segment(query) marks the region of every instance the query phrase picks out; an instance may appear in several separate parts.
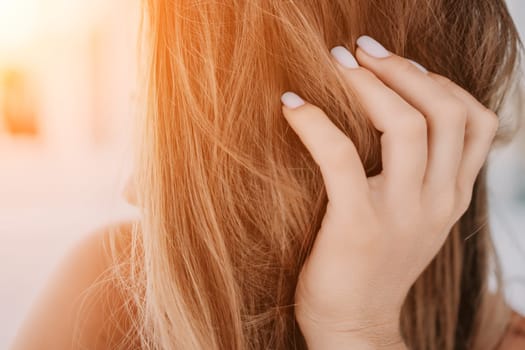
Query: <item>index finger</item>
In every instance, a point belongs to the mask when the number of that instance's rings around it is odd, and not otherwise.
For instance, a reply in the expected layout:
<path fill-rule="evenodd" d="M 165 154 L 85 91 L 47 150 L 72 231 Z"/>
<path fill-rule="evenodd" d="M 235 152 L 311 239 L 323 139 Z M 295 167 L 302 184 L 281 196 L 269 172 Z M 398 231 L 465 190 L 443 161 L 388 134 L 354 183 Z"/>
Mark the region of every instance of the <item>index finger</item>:
<path fill-rule="evenodd" d="M 331 202 L 343 204 L 360 203 L 363 197 L 367 193 L 368 187 L 367 177 L 362 163 L 354 144 L 328 117 L 319 107 L 307 103 L 294 93 L 288 92 L 282 95 L 283 109 L 283 114 L 319 166 L 324 180 L 328 197 Z"/>

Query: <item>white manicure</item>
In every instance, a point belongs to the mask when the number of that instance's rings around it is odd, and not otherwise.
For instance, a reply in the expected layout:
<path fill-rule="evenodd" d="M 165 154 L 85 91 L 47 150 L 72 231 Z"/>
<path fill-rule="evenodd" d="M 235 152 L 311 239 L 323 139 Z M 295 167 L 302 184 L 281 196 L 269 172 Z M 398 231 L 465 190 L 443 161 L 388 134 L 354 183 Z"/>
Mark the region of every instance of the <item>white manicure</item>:
<path fill-rule="evenodd" d="M 303 106 L 306 102 L 300 97 L 296 94 L 292 92 L 286 92 L 281 96 L 281 100 L 283 104 L 289 108 L 294 109 Z"/>
<path fill-rule="evenodd" d="M 370 37 L 365 35 L 360 37 L 357 41 L 357 45 L 369 55 L 378 58 L 385 58 L 391 56 L 391 53 L 387 50 L 378 42 L 374 39 Z"/>
<path fill-rule="evenodd" d="M 417 62 L 410 59 L 407 60 L 410 62 L 417 68 L 421 71 L 426 74 L 427 72 L 428 74 L 428 70 L 423 66 Z"/>
<path fill-rule="evenodd" d="M 332 48 L 331 53 L 338 62 L 343 66 L 347 68 L 357 68 L 359 67 L 358 63 L 355 58 L 351 53 L 351 52 L 344 47 L 340 46 L 335 46 L 337 47 Z"/>

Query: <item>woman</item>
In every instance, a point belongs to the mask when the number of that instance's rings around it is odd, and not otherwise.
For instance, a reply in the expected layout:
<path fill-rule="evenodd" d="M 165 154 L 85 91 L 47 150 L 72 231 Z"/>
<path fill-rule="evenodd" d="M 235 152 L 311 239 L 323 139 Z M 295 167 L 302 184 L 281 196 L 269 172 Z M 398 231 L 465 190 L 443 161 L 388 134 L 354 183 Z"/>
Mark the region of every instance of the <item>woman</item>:
<path fill-rule="evenodd" d="M 497 116 L 517 74 L 519 39 L 503 0 L 387 0 L 305 1 L 257 0 L 189 1 L 148 0 L 145 7 L 147 109 L 141 121 L 140 155 L 135 180 L 135 201 L 142 211 L 141 222 L 108 230 L 92 237 L 73 253 L 22 330 L 14 348 L 173 349 L 510 349 L 523 343 L 508 331 L 520 326 L 521 318 L 507 311 L 500 291 L 488 291 L 487 282 L 492 267 L 496 267 L 488 230 L 484 163 L 498 127 Z"/>

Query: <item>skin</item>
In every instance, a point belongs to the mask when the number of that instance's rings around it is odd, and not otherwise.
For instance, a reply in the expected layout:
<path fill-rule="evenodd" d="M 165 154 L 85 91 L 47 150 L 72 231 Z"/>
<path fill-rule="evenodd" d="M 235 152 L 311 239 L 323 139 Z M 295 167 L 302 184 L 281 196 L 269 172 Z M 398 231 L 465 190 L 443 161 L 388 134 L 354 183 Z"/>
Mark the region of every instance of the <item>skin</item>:
<path fill-rule="evenodd" d="M 424 73 L 403 58 L 394 55 L 377 60 L 358 48 L 356 55 L 360 68 L 349 69 L 337 64 L 348 83 L 352 86 L 367 109 L 374 125 L 383 132 L 382 141 L 384 172 L 376 177 L 367 178 L 352 141 L 333 125 L 322 110 L 308 103 L 293 109 L 283 106 L 283 114 L 309 150 L 321 169 L 329 198 L 327 210 L 311 254 L 302 269 L 296 291 L 296 317 L 310 349 L 405 349 L 399 333 L 400 308 L 408 290 L 445 241 L 450 228 L 467 208 L 472 192 L 474 180 L 485 160 L 498 125 L 498 118 L 465 91 L 447 79 L 431 73 Z M 125 257 L 129 252 L 130 225 L 124 225 L 115 230 L 110 229 L 97 232 L 78 244 L 67 256 L 51 280 L 22 327 L 11 350 L 64 349 L 117 349 L 131 328 L 132 322 L 122 310 L 125 301 L 115 285 L 100 283 L 112 262 L 104 249 L 111 235 L 118 231 L 117 250 Z M 523 349 L 523 338 L 516 340 L 510 335 L 499 350 Z M 83 319 L 83 331 L 75 334 L 76 320 Z M 88 313 L 81 305 L 90 305 Z M 130 344 L 124 348 L 139 348 Z"/>
<path fill-rule="evenodd" d="M 126 337 L 126 333 L 130 328 L 131 323 L 123 309 L 124 299 L 115 284 L 105 282 L 108 270 L 112 265 L 112 261 L 107 251 L 110 237 L 118 232 L 116 239 L 118 251 L 124 253 L 128 250 L 131 228 L 131 224 L 119 225 L 118 230 L 109 227 L 93 233 L 81 241 L 65 256 L 36 302 L 19 331 L 10 349 L 15 350 L 28 350 L 51 349 L 59 350 L 80 349 L 112 350 L 119 349 L 133 349 L 139 347 L 129 346 L 123 348 L 119 346 Z"/>
<path fill-rule="evenodd" d="M 404 58 L 392 54 L 385 58 L 375 58 L 358 47 L 356 57 L 360 67 L 348 68 L 335 61 L 347 83 L 351 85 L 367 111 L 373 124 L 381 133 L 383 173 L 368 179 L 353 142 L 335 126 L 321 109 L 308 103 L 296 108 L 283 107 L 283 114 L 321 169 L 329 200 L 326 213 L 312 251 L 302 270 L 296 292 L 296 316 L 310 349 L 339 349 L 366 348 L 405 349 L 399 330 L 400 310 L 409 289 L 443 245 L 451 228 L 467 209 L 471 199 L 475 179 L 485 161 L 498 126 L 498 117 L 464 90 L 446 78 L 421 70 Z"/>

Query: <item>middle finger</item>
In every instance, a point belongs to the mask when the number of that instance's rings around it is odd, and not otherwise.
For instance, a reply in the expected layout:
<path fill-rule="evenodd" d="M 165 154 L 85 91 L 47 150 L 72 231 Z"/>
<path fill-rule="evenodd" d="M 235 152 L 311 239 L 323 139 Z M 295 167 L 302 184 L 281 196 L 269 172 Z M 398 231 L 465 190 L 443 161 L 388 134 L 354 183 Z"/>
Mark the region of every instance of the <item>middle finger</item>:
<path fill-rule="evenodd" d="M 426 118 L 429 128 L 429 156 L 424 185 L 434 191 L 441 191 L 450 189 L 455 185 L 461 161 L 463 151 L 467 113 L 466 107 L 460 100 L 426 74 L 423 68 L 418 68 L 408 60 L 393 54 L 384 49 L 379 43 L 370 37 L 364 36 L 359 39 L 356 57 L 361 65 L 372 71 L 384 82 L 417 109 L 423 113 Z"/>

